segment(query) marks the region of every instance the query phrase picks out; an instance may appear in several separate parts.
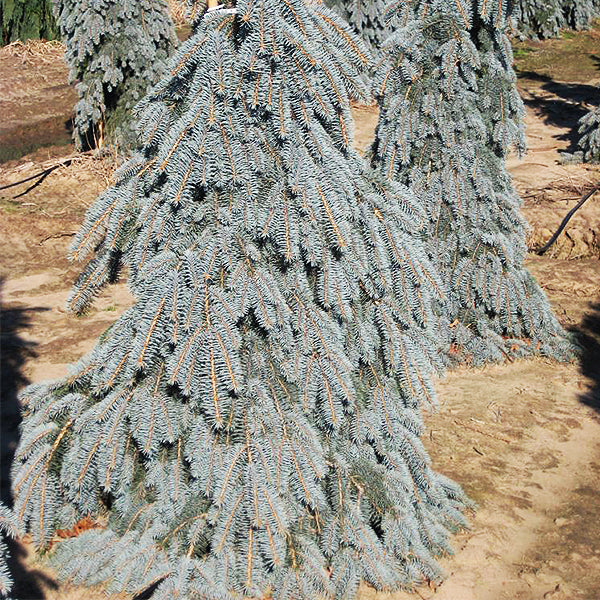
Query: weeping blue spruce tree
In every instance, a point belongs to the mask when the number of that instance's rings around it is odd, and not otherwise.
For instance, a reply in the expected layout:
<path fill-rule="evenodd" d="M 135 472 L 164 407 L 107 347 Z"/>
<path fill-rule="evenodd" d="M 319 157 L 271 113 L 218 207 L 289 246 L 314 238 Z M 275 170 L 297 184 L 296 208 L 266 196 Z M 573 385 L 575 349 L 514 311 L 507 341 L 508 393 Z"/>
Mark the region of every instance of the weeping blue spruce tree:
<path fill-rule="evenodd" d="M 373 54 L 378 54 L 379 50 L 383 44 L 388 34 L 390 25 L 386 20 L 387 10 L 390 0 L 325 0 L 325 3 L 337 12 L 365 42 Z"/>
<path fill-rule="evenodd" d="M 569 29 L 581 30 L 590 27 L 593 18 L 600 15 L 600 2 L 596 0 L 514 0 L 511 17 L 512 28 L 520 38 L 546 39 L 560 36 L 560 30 Z"/>
<path fill-rule="evenodd" d="M 576 160 L 582 160 L 586 162 L 600 163 L 600 106 L 590 111 L 579 120 L 579 131 L 581 137 L 578 143 L 580 150 L 575 153 Z"/>
<path fill-rule="evenodd" d="M 79 99 L 75 107 L 74 136 L 76 147 L 82 151 L 108 143 L 118 144 L 126 148 L 136 143 L 132 121 L 132 110 L 149 88 L 163 76 L 166 62 L 177 43 L 174 27 L 169 16 L 165 0 L 54 0 L 57 20 L 61 36 L 66 46 L 65 60 L 69 68 L 70 83 L 75 83 Z"/>
<path fill-rule="evenodd" d="M 566 28 L 567 24 L 563 9 L 563 0 L 515 0 L 511 20 L 513 28 L 520 39 L 530 38 L 537 39 L 542 39 L 558 37 L 562 28 Z"/>
<path fill-rule="evenodd" d="M 422 442 L 421 406 L 434 401 L 431 378 L 436 347 L 430 332 L 435 323 L 430 307 L 440 288 L 416 233 L 426 216 L 408 190 L 371 172 L 353 149 L 349 103 L 367 59 L 359 42 L 336 15 L 320 3 L 302 0 L 239 0 L 234 6 L 199 12 L 192 35 L 170 64 L 170 72 L 144 101 L 143 146 L 121 170 L 116 183 L 94 203 L 73 246 L 73 258 L 90 259 L 69 300 L 74 311 L 84 310 L 96 292 L 126 266 L 135 303 L 102 337 L 93 351 L 62 381 L 35 385 L 24 392 L 24 423 L 13 474 L 15 513 L 42 548 L 57 527 L 65 527 L 90 514 L 103 526 L 58 546 L 54 562 L 78 583 L 107 584 L 111 591 L 137 593 L 150 589 L 153 600 L 179 598 L 218 600 L 247 597 L 283 599 L 352 598 L 361 579 L 384 591 L 441 578 L 435 556 L 448 551 L 448 532 L 463 525 L 464 496 L 457 486 L 432 470 Z"/>
<path fill-rule="evenodd" d="M 539 285 L 524 267 L 526 224 L 520 212 L 520 201 L 504 164 L 511 145 L 521 150 L 525 146 L 522 123 L 523 107 L 517 91 L 510 44 L 505 34 L 506 16 L 502 3 L 480 3 L 469 0 L 418 0 L 403 5 L 397 16 L 401 25 L 386 45 L 391 58 L 379 68 L 374 85 L 381 111 L 372 153 L 372 165 L 388 177 L 410 186 L 423 201 L 427 214 L 426 248 L 447 287 L 447 301 L 438 308 L 441 320 L 440 334 L 450 361 L 481 363 L 517 356 L 540 354 L 559 359 L 570 357 L 571 348 Z"/>

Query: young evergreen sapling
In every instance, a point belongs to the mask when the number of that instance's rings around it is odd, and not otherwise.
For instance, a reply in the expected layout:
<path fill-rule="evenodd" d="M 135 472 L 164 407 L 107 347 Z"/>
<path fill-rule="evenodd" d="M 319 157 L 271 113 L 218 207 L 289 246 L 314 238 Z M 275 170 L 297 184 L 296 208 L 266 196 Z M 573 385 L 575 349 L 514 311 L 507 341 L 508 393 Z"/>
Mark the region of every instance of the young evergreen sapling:
<path fill-rule="evenodd" d="M 565 152 L 562 153 L 562 161 L 565 163 L 577 163 L 581 162 L 600 163 L 600 107 L 591 110 L 581 118 L 578 123 L 578 132 L 581 136 L 578 142 L 579 149 L 573 153 Z"/>
<path fill-rule="evenodd" d="M 164 73 L 166 61 L 178 42 L 164 0 L 55 0 L 55 9 L 60 32 L 66 46 L 65 59 L 69 68 L 70 83 L 75 83 L 79 98 L 75 108 L 74 137 L 77 148 L 83 151 L 109 142 L 128 148 L 136 143 L 132 123 L 132 110 L 145 94 L 148 88 L 155 84 Z"/>
<path fill-rule="evenodd" d="M 447 302 L 439 308 L 442 325 L 439 335 L 451 361 L 480 363 L 504 360 L 507 356 L 540 354 L 559 359 L 569 358 L 572 349 L 537 283 L 524 267 L 526 223 L 520 213 L 520 201 L 504 164 L 511 146 L 524 149 L 523 106 L 516 89 L 510 44 L 505 34 L 506 14 L 501 4 L 486 5 L 488 12 L 471 13 L 471 3 L 466 0 L 449 3 L 442 0 L 422 0 L 400 10 L 400 26 L 386 45 L 391 60 L 383 63 L 375 78 L 375 94 L 380 104 L 380 115 L 372 157 L 373 166 L 389 177 L 410 186 L 425 203 L 429 225 L 426 233 L 428 253 L 447 285 Z"/>
<path fill-rule="evenodd" d="M 14 469 L 15 512 L 43 547 L 57 526 L 68 527 L 84 515 L 102 516 L 107 526 L 60 544 L 55 561 L 78 582 L 108 583 L 111 591 L 137 593 L 153 587 L 152 599 L 270 597 L 279 599 L 352 598 L 361 579 L 383 590 L 441 577 L 434 557 L 448 550 L 448 530 L 463 524 L 464 495 L 456 485 L 433 471 L 421 441 L 421 406 L 434 401 L 431 376 L 435 354 L 430 307 L 439 287 L 417 232 L 426 218 L 414 196 L 405 188 L 373 173 L 353 149 L 349 103 L 367 59 L 362 46 L 331 10 L 311 0 L 238 0 L 235 7 L 214 10 L 198 17 L 193 34 L 170 64 L 170 72 L 144 101 L 143 146 L 121 170 L 116 184 L 98 198 L 72 248 L 75 259 L 91 258 L 69 301 L 79 311 L 125 265 L 136 302 L 106 333 L 66 380 L 32 386 L 26 390 L 23 434 Z"/>

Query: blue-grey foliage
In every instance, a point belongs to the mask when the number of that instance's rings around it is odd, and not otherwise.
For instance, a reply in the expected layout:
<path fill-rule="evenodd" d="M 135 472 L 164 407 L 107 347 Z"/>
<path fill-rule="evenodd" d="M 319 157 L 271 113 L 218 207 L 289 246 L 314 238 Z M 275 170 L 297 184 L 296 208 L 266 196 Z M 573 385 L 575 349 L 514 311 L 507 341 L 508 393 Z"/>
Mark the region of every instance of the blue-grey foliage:
<path fill-rule="evenodd" d="M 515 0 L 511 19 L 512 25 L 517 35 L 522 39 L 526 38 L 539 39 L 558 37 L 560 33 L 561 28 L 565 28 L 567 24 L 563 9 L 563 0 Z"/>
<path fill-rule="evenodd" d="M 178 42 L 164 0 L 54 0 L 56 14 L 61 36 L 65 43 L 70 82 L 75 83 L 79 99 L 75 107 L 74 138 L 78 149 L 92 148 L 104 142 L 116 143 L 127 147 L 135 143 L 134 129 L 131 124 L 132 110 L 145 94 L 148 88 L 157 82 L 164 73 L 166 61 Z"/>
<path fill-rule="evenodd" d="M 581 158 L 587 162 L 600 163 L 600 108 L 597 107 L 589 112 L 580 119 L 579 124 L 579 132 L 581 136 L 579 143 Z"/>
<path fill-rule="evenodd" d="M 512 28 L 520 38 L 544 39 L 558 37 L 562 29 L 572 29 L 579 30 L 588 28 L 593 18 L 600 15 L 600 2 L 596 0 L 514 0 L 511 18 Z"/>
<path fill-rule="evenodd" d="M 562 160 L 566 163 L 577 163 L 581 162 L 600 163 L 600 107 L 596 107 L 583 116 L 578 123 L 578 132 L 581 136 L 578 142 L 578 150 L 572 153 L 566 152 L 562 153 Z"/>
<path fill-rule="evenodd" d="M 361 579 L 383 590 L 441 578 L 435 556 L 448 551 L 448 531 L 463 525 L 464 496 L 457 485 L 432 470 L 422 440 L 421 405 L 435 402 L 431 378 L 435 360 L 433 303 L 441 286 L 418 237 L 427 215 L 407 188 L 373 173 L 353 149 L 349 96 L 357 94 L 361 72 L 368 60 L 364 49 L 335 13 L 317 2 L 298 0 L 237 0 L 237 14 L 221 9 L 198 16 L 192 35 L 170 64 L 170 72 L 143 102 L 143 146 L 117 174 L 117 183 L 97 199 L 73 245 L 73 258 L 90 260 L 69 301 L 77 312 L 125 265 L 135 302 L 65 380 L 31 386 L 23 393 L 24 425 L 13 473 L 15 512 L 43 547 L 57 527 L 68 527 L 88 513 L 107 525 L 59 545 L 55 562 L 77 582 L 106 583 L 111 591 L 136 593 L 155 585 L 152 599 L 271 597 L 275 599 L 352 598 Z"/>
<path fill-rule="evenodd" d="M 8 555 L 8 549 L 5 541 L 6 537 L 15 538 L 18 536 L 18 531 L 17 522 L 15 516 L 9 508 L 0 502 L 0 597 L 7 599 L 12 589 L 13 584 L 12 577 L 6 562 Z"/>
<path fill-rule="evenodd" d="M 392 57 L 377 73 L 374 86 L 381 110 L 372 157 L 373 165 L 384 174 L 410 186 L 424 202 L 428 220 L 427 241 L 429 254 L 447 286 L 447 302 L 440 307 L 443 341 L 451 359 L 476 363 L 499 360 L 511 355 L 541 354 L 561 359 L 570 356 L 570 347 L 539 286 L 524 267 L 526 224 L 520 212 L 520 202 L 504 163 L 511 147 L 524 150 L 523 106 L 517 91 L 510 44 L 504 33 L 506 16 L 500 3 L 473 4 L 468 0 L 423 0 L 401 9 L 401 25 L 385 46 Z"/>
<path fill-rule="evenodd" d="M 387 8 L 391 0 L 325 0 L 326 4 L 336 10 L 340 15 L 365 42 L 368 46 L 372 53 L 377 54 L 390 32 L 391 25 L 387 20 Z"/>
<path fill-rule="evenodd" d="M 599 0 L 563 0 L 562 4 L 566 27 L 570 29 L 580 30 L 589 28 L 593 18 L 600 15 L 600 4 Z"/>

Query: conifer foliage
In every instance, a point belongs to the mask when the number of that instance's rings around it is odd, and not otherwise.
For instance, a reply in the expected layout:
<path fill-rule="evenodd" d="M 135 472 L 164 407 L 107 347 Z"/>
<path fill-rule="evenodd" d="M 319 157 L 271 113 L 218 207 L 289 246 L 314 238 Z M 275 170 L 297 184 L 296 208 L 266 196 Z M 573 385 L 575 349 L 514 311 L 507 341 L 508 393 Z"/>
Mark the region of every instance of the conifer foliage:
<path fill-rule="evenodd" d="M 5 542 L 5 537 L 16 538 L 18 534 L 17 524 L 15 516 L 4 504 L 0 503 L 0 594 L 0 598 L 7 599 L 12 589 L 13 583 L 10 571 L 6 562 L 8 555 L 8 548 Z"/>
<path fill-rule="evenodd" d="M 135 142 L 131 121 L 133 108 L 144 96 L 148 88 L 157 82 L 164 73 L 166 61 L 176 45 L 177 39 L 164 0 L 55 0 L 55 9 L 62 39 L 67 47 L 65 57 L 69 70 L 70 83 L 76 83 L 79 100 L 75 107 L 74 136 L 76 146 L 83 150 L 94 148 L 106 142 L 129 146 Z"/>
<path fill-rule="evenodd" d="M 600 106 L 588 112 L 579 120 L 579 132 L 581 135 L 579 142 L 579 151 L 575 153 L 575 158 L 587 162 L 600 163 Z"/>
<path fill-rule="evenodd" d="M 564 17 L 565 17 L 566 27 L 577 30 L 587 29 L 590 25 L 593 18 L 600 15 L 600 2 L 597 0 L 563 0 L 562 4 Z"/>
<path fill-rule="evenodd" d="M 51 40 L 57 37 L 57 28 L 52 9 L 52 0 L 2 0 L 0 13 L 2 30 L 1 44 L 8 44 L 18 40 L 25 41 L 31 39 L 38 39 Z"/>
<path fill-rule="evenodd" d="M 430 376 L 435 348 L 429 329 L 435 324 L 430 307 L 439 285 L 416 235 L 426 216 L 408 190 L 373 173 L 353 149 L 349 103 L 367 59 L 359 41 L 322 3 L 300 0 L 238 0 L 237 6 L 199 14 L 193 33 L 170 64 L 170 72 L 144 101 L 143 145 L 91 209 L 72 249 L 75 259 L 91 258 L 70 299 L 71 307 L 81 311 L 124 264 L 136 302 L 100 339 L 97 346 L 63 381 L 35 385 L 25 391 L 24 427 L 14 471 L 15 512 L 43 547 L 56 527 L 68 527 L 88 513 L 107 525 L 59 545 L 55 561 L 78 582 L 107 583 L 112 591 L 153 590 L 152 599 L 270 597 L 277 599 L 352 598 L 362 578 L 381 590 L 441 577 L 434 556 L 448 550 L 448 530 L 463 524 L 464 497 L 457 486 L 432 470 L 421 440 L 421 404 L 434 402 Z"/>
<path fill-rule="evenodd" d="M 600 15 L 600 2 L 596 0 L 515 0 L 511 17 L 512 25 L 518 36 L 522 38 L 545 39 L 559 36 L 561 29 L 572 29 L 579 30 L 589 28 L 593 18 Z"/>
<path fill-rule="evenodd" d="M 376 73 L 375 90 L 381 110 L 372 157 L 373 165 L 387 176 L 408 185 L 424 200 L 429 224 L 427 234 L 428 252 L 448 287 L 448 301 L 439 309 L 450 359 L 479 363 L 503 359 L 508 355 L 540 354 L 561 359 L 569 357 L 570 347 L 541 289 L 524 267 L 526 225 L 520 213 L 520 201 L 506 169 L 505 160 L 510 147 L 525 148 L 522 124 L 523 106 L 516 89 L 510 44 L 504 33 L 506 16 L 500 3 L 484 4 L 488 12 L 473 13 L 470 1 L 422 0 L 402 9 L 400 25 L 386 47 L 392 58 Z"/>
<path fill-rule="evenodd" d="M 389 33 L 389 23 L 386 21 L 387 9 L 390 0 L 325 0 L 328 5 L 337 11 L 340 15 L 351 27 L 367 44 L 372 53 L 377 54 Z"/>
<path fill-rule="evenodd" d="M 515 0 L 511 19 L 513 26 L 518 36 L 522 38 L 544 39 L 558 37 L 560 33 L 561 28 L 565 28 L 567 24 L 563 9 L 563 0 Z"/>

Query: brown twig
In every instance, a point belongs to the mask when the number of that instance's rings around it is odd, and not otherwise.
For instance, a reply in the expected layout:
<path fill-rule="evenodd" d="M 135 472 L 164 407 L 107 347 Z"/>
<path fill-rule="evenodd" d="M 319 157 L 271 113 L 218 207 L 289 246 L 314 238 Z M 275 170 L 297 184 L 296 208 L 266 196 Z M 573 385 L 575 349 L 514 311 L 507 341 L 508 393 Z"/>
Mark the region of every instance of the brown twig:
<path fill-rule="evenodd" d="M 478 433 L 485 436 L 501 441 L 507 444 L 511 444 L 511 440 L 501 436 L 492 433 L 486 432 L 476 427 L 472 426 L 457 418 L 455 418 L 454 423 L 465 428 Z"/>
<path fill-rule="evenodd" d="M 40 246 L 44 244 L 45 242 L 50 240 L 53 239 L 58 239 L 66 237 L 71 237 L 77 234 L 77 232 L 62 232 L 60 233 L 52 234 L 42 239 L 39 243 Z"/>
<path fill-rule="evenodd" d="M 34 180 L 36 181 L 23 192 L 13 197 L 12 199 L 17 199 L 22 197 L 37 187 L 54 171 L 62 167 L 69 167 L 81 157 L 93 154 L 96 151 L 92 151 L 82 152 L 64 159 L 50 166 L 35 174 L 12 183 L 0 186 L 0 191 L 12 188 Z"/>
<path fill-rule="evenodd" d="M 28 177 L 24 179 L 6 185 L 0 186 L 0 190 L 8 189 L 28 182 L 41 177 L 45 177 L 53 171 L 63 165 L 63 163 L 59 163 L 61 164 L 54 165 L 34 175 Z M 72 159 L 68 161 L 70 165 Z"/>
<path fill-rule="evenodd" d="M 577 205 L 570 210 L 556 231 L 547 243 L 541 248 L 536 251 L 536 254 L 541 256 L 545 254 L 556 241 L 571 219 L 574 215 L 585 203 L 590 198 L 600 189 L 600 184 L 596 184 L 590 191 L 583 195 Z"/>

